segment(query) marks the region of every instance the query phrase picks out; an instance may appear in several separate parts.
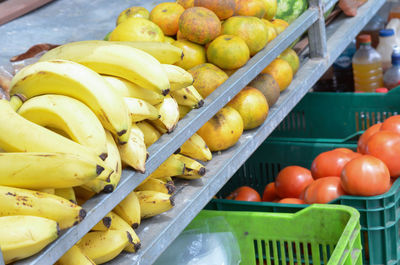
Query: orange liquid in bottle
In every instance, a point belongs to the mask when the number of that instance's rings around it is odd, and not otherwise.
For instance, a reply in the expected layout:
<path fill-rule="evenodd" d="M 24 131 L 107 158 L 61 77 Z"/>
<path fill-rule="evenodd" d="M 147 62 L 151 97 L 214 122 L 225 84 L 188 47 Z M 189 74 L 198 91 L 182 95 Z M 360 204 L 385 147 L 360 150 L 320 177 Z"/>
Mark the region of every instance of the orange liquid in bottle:
<path fill-rule="evenodd" d="M 383 87 L 383 78 L 382 65 L 379 61 L 379 63 L 359 64 L 354 63 L 353 68 L 355 88 L 356 91 L 373 92 L 377 88 Z"/>

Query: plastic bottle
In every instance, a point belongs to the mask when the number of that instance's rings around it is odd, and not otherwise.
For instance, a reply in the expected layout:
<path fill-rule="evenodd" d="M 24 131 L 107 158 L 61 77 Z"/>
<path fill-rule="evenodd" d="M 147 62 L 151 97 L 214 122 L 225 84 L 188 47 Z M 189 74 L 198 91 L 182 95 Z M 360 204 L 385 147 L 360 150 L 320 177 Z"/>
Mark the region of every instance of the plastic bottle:
<path fill-rule="evenodd" d="M 354 39 L 346 48 L 340 56 L 336 60 L 333 64 L 333 86 L 337 92 L 350 92 L 354 91 L 353 71 L 352 68 L 352 59 L 356 51 L 356 42 Z"/>
<path fill-rule="evenodd" d="M 400 19 L 398 18 L 392 18 L 389 22 L 386 28 L 389 29 L 393 29 L 395 33 L 396 39 L 396 43 L 399 47 L 400 45 Z"/>
<path fill-rule="evenodd" d="M 400 85 L 400 47 L 396 45 L 393 49 L 392 58 L 392 67 L 387 70 L 384 75 L 384 80 L 385 88 L 386 86 L 389 90 L 394 88 Z"/>
<path fill-rule="evenodd" d="M 373 92 L 377 88 L 383 87 L 382 59 L 378 52 L 373 48 L 371 46 L 371 35 L 359 35 L 358 39 L 360 44 L 360 47 L 355 54 L 352 60 L 353 71 L 354 77 L 355 90 L 358 91 Z"/>
<path fill-rule="evenodd" d="M 393 29 L 382 29 L 384 30 L 380 30 L 379 34 L 380 38 L 379 39 L 379 43 L 377 49 L 378 53 L 381 55 L 383 72 L 384 72 L 389 68 L 391 67 L 391 62 L 392 52 L 393 46 L 397 44 L 396 42 L 396 38 L 394 34 L 395 33 Z"/>
<path fill-rule="evenodd" d="M 379 42 L 379 32 L 380 30 L 385 28 L 386 20 L 383 18 L 378 14 L 374 16 L 370 21 L 364 28 L 360 33 L 361 34 L 367 34 L 371 36 L 372 43 L 372 47 L 376 48 Z M 357 49 L 359 46 L 357 42 L 357 44 Z"/>

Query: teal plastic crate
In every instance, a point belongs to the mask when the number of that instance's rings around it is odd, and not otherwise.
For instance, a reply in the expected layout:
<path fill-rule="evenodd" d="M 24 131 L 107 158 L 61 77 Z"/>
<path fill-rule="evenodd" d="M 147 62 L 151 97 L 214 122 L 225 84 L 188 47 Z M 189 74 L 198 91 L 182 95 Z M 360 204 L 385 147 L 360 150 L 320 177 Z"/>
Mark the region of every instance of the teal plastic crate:
<path fill-rule="evenodd" d="M 241 254 L 241 264 L 246 265 L 267 264 L 285 264 L 292 265 L 296 264 L 333 265 L 362 265 L 360 233 L 359 214 L 355 209 L 346 206 L 328 205 L 313 205 L 294 214 L 249 212 L 210 211 L 204 210 L 194 219 L 187 229 L 195 228 L 199 222 L 203 223 L 206 218 L 223 217 L 232 229 L 237 239 Z"/>
<path fill-rule="evenodd" d="M 400 264 L 400 238 L 399 234 L 400 218 L 400 180 L 397 180 L 388 192 L 382 195 L 370 197 L 347 196 L 343 196 L 329 203 L 352 206 L 360 212 L 361 235 L 364 248 L 363 255 L 363 264 Z M 224 198 L 232 191 L 239 187 L 244 185 L 252 187 L 262 194 L 265 187 L 268 183 L 275 181 L 275 178 L 280 170 L 289 165 L 296 165 L 310 168 L 312 162 L 315 157 L 322 152 L 341 147 L 346 147 L 355 150 L 356 144 L 313 143 L 297 142 L 265 141 L 255 152 L 220 191 L 217 195 L 218 198 Z M 266 202 L 243 202 L 221 199 L 213 199 L 206 209 L 221 210 L 272 212 L 293 213 L 308 206 L 304 205 L 284 204 Z"/>
<path fill-rule="evenodd" d="M 382 122 L 388 117 L 400 114 L 400 86 L 386 93 L 352 93 L 314 92 L 308 93 L 287 116 L 273 132 L 270 138 L 291 138 L 290 141 L 308 141 L 331 142 L 335 143 L 352 140 L 362 131 L 377 123 Z"/>

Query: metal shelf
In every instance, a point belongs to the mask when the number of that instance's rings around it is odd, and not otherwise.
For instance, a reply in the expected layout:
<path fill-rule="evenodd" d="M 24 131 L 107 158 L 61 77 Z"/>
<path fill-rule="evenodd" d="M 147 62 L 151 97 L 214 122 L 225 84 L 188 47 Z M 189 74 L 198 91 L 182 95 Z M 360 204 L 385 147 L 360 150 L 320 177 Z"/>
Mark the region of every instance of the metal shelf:
<path fill-rule="evenodd" d="M 202 180 L 193 181 L 176 195 L 177 205 L 167 213 L 143 222 L 138 231 L 144 247 L 135 255 L 122 254 L 110 264 L 130 264 L 134 263 L 151 264 L 195 216 L 241 165 L 272 131 L 297 103 L 332 63 L 334 60 L 368 21 L 384 2 L 384 0 L 369 0 L 369 2 L 359 9 L 359 16 L 349 19 L 340 24 L 330 38 L 328 46 L 322 41 L 314 47 L 320 49 L 327 48 L 329 56 L 324 59 L 311 59 L 303 64 L 289 88 L 283 93 L 275 106 L 271 108 L 267 121 L 258 129 L 246 132 L 235 146 L 219 155 L 214 155 L 214 159 L 207 164 L 208 173 Z M 146 165 L 147 171 L 145 175 L 129 170 L 124 170 L 122 176 L 120 184 L 112 194 L 101 194 L 91 199 L 82 206 L 88 211 L 86 218 L 79 224 L 63 232 L 59 238 L 35 256 L 19 261 L 14 264 L 52 264 L 57 260 L 125 197 L 222 107 L 228 102 L 280 53 L 309 28 L 314 27 L 314 34 L 309 34 L 311 39 L 318 37 L 323 41 L 326 37 L 317 35 L 323 33 L 325 28 L 315 27 L 322 14 L 315 5 L 309 9 L 263 50 L 253 57 L 244 67 L 240 69 L 210 95 L 206 100 L 203 108 L 191 111 L 185 118 L 180 121 L 178 127 L 173 133 L 163 136 L 154 144 L 149 149 L 150 156 Z M 99 0 L 94 8 L 101 8 L 103 13 L 109 6 L 108 2 L 123 2 Z M 61 39 L 57 41 L 73 41 L 69 39 Z M 345 38 L 341 36 L 346 34 L 353 35 Z M 0 34 L 6 30 L 0 27 Z M 83 0 L 81 7 L 88 3 Z M 99 1 L 106 4 L 103 6 L 99 5 Z M 145 4 L 136 0 L 139 5 Z M 131 2 L 129 6 L 136 5 Z"/>

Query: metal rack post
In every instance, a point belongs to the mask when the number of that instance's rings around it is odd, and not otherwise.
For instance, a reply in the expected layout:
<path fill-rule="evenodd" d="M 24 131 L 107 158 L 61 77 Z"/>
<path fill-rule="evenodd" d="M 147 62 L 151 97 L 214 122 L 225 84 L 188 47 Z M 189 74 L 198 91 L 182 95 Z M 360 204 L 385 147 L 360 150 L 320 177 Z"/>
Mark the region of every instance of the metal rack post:
<path fill-rule="evenodd" d="M 318 19 L 310 28 L 308 32 L 309 39 L 310 55 L 311 58 L 325 58 L 327 55 L 326 31 L 325 25 L 324 10 L 323 0 L 309 0 L 310 8 L 318 10 Z"/>

